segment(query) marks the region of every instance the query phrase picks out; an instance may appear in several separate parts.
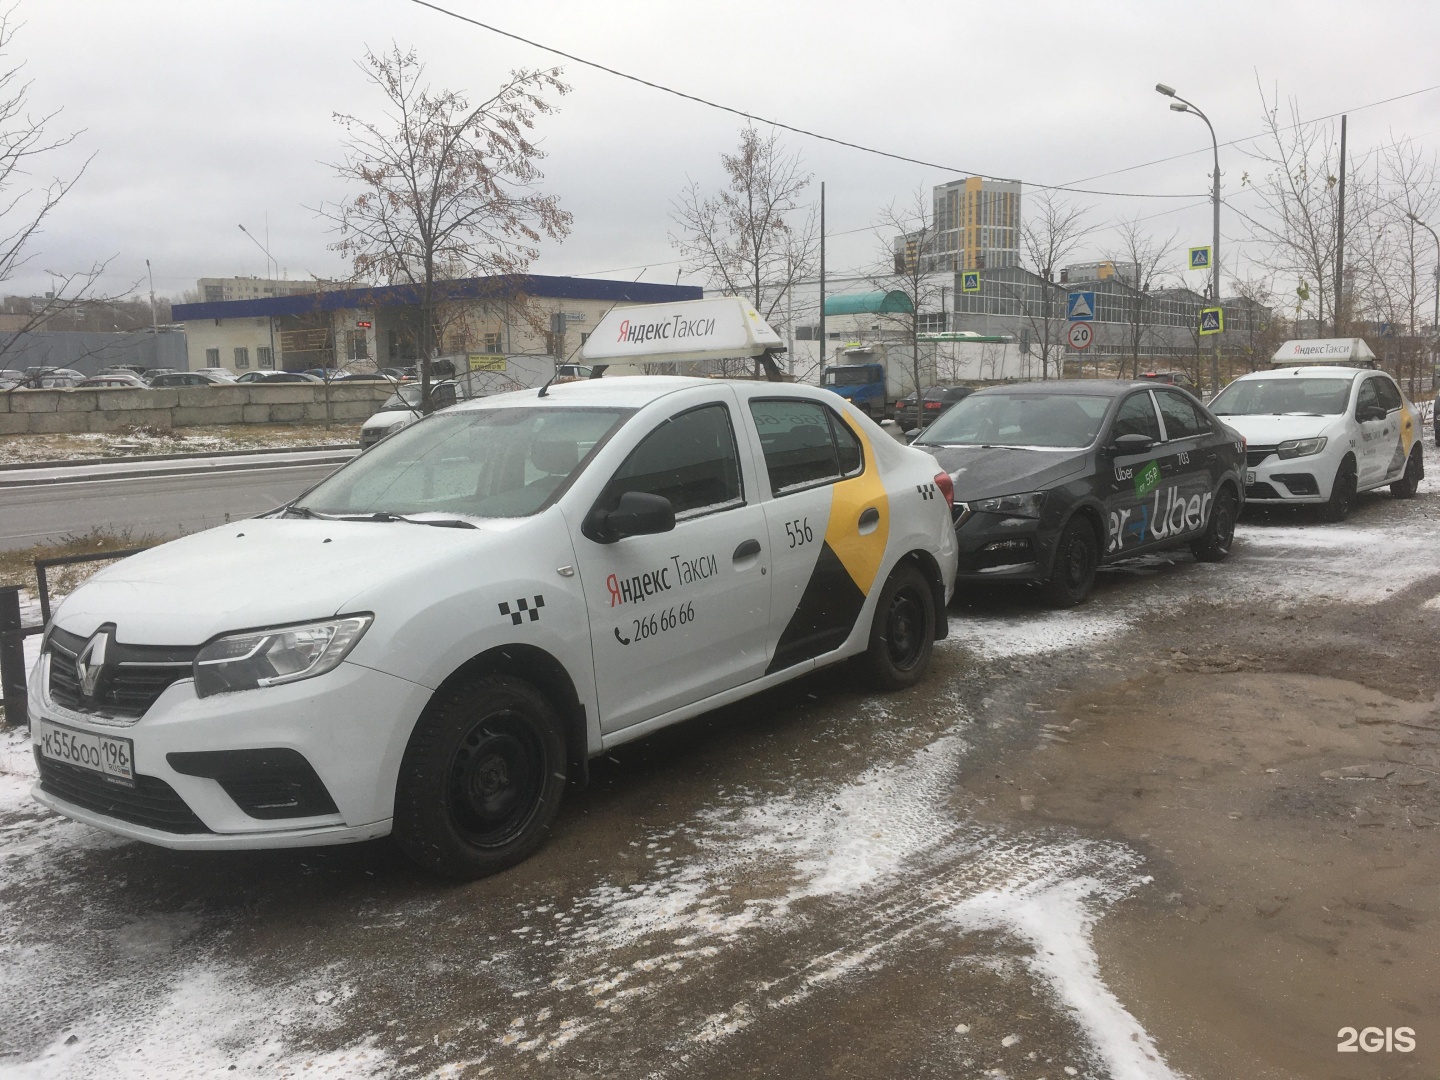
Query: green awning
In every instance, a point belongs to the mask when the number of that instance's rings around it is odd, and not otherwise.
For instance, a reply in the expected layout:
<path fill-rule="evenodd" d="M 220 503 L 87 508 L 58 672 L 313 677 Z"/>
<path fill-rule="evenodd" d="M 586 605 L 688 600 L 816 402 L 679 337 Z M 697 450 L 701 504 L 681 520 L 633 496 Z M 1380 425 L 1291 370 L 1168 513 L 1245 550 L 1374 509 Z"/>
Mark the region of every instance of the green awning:
<path fill-rule="evenodd" d="M 827 297 L 824 304 L 825 316 L 879 313 L 911 313 L 914 309 L 908 295 L 900 290 L 840 294 Z"/>

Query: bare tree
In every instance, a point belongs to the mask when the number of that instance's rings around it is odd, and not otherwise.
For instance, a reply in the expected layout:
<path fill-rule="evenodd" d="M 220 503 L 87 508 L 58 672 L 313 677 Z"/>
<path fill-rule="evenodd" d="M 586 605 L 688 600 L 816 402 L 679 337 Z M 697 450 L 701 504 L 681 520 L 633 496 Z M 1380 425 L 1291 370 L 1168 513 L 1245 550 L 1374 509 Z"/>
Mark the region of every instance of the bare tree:
<path fill-rule="evenodd" d="M 945 283 L 953 281 L 953 274 L 944 275 L 933 272 L 928 259 L 934 249 L 937 235 L 932 194 L 924 186 L 917 188 L 901 206 L 893 203 L 878 215 L 875 227 L 879 248 L 876 269 L 868 276 L 873 289 L 904 292 L 908 302 L 909 311 L 881 313 L 876 317 L 898 330 L 907 349 L 913 384 L 917 392 L 923 392 L 925 384 L 922 378 L 919 337 L 926 320 L 942 303 Z"/>
<path fill-rule="evenodd" d="M 719 193 L 707 194 L 698 182 L 691 181 L 672 204 L 671 218 L 680 231 L 670 238 L 682 254 L 687 271 L 703 275 L 712 288 L 749 299 L 767 323 L 784 323 L 778 316 L 800 281 L 811 271 L 818 248 L 818 227 L 813 205 L 801 201 L 813 177 L 803 168 L 799 154 L 786 152 L 774 133 L 763 137 L 752 127 L 745 127 L 736 153 L 720 155 L 728 183 Z M 769 378 L 776 379 L 781 374 L 769 355 L 761 358 Z"/>
<path fill-rule="evenodd" d="M 1024 255 L 1033 272 L 1044 280 L 1037 299 L 1028 288 L 1017 291 L 1022 315 L 1040 346 L 1042 379 L 1048 379 L 1052 357 L 1063 357 L 1066 314 L 1053 285 L 1061 265 L 1069 259 L 1090 230 L 1086 220 L 1087 208 L 1076 207 L 1061 201 L 1050 191 L 1044 191 L 1033 199 L 1035 208 L 1022 225 L 1021 242 Z"/>
<path fill-rule="evenodd" d="M 1277 301 L 1270 278 L 1253 276 L 1244 278 L 1232 277 L 1231 284 L 1236 300 L 1246 308 L 1239 326 L 1228 326 L 1232 342 L 1239 341 L 1247 372 L 1253 372 L 1272 356 L 1291 332 L 1288 322 L 1274 313 Z"/>
<path fill-rule="evenodd" d="M 1150 292 L 1156 286 L 1163 267 L 1174 247 L 1176 233 L 1161 241 L 1140 227 L 1139 218 L 1118 222 L 1115 242 L 1107 258 L 1120 270 L 1128 269 L 1129 281 L 1125 281 L 1125 274 L 1121 273 L 1121 281 L 1127 285 L 1124 302 L 1126 344 L 1130 355 L 1132 378 L 1139 375 L 1141 349 L 1149 337 L 1156 316 L 1156 299 Z M 1124 362 L 1122 358 L 1119 374 L 1124 375 Z"/>
<path fill-rule="evenodd" d="M 7 64 L 20 25 L 15 20 L 16 7 L 0 12 L 0 284 L 11 280 L 37 255 L 33 243 L 45 222 L 84 175 L 91 159 L 87 159 L 73 174 L 31 186 L 31 171 L 43 156 L 71 144 L 80 132 L 52 135 L 48 129 L 58 117 L 60 109 L 35 118 L 28 110 L 29 82 L 23 79 L 23 63 Z M 115 301 L 116 297 L 99 298 L 95 292 L 110 260 L 93 261 L 88 268 L 45 272 L 49 280 L 45 296 L 27 304 L 22 318 L 0 337 L 0 368 L 8 367 L 5 356 L 15 349 L 22 336 L 38 329 L 87 300 Z"/>
<path fill-rule="evenodd" d="M 344 131 L 344 158 L 333 166 L 339 176 L 360 188 L 348 201 L 318 211 L 334 223 L 340 237 L 331 247 L 352 260 L 355 276 L 364 281 L 416 286 L 419 314 L 417 349 L 424 409 L 430 411 L 431 358 L 434 351 L 437 308 L 451 295 L 442 282 L 458 276 L 501 276 L 522 273 L 539 254 L 537 246 L 544 237 L 559 239 L 568 234 L 572 216 L 560 208 L 557 197 L 537 190 L 543 175 L 537 164 L 545 155 L 530 138 L 538 118 L 555 111 L 546 95 L 568 93 L 559 68 L 514 71 L 491 95 L 475 106 L 459 91 L 430 89 L 417 53 L 393 47 L 381 56 L 368 50 L 360 68 L 384 96 L 388 108 L 379 122 L 344 114 L 334 116 Z"/>

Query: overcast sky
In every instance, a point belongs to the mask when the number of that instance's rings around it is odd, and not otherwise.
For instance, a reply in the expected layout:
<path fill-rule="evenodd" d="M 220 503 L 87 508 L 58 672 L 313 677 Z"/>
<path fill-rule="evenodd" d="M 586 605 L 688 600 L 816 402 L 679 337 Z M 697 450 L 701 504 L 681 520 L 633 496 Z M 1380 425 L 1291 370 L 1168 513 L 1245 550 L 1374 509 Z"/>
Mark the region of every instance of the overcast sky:
<path fill-rule="evenodd" d="M 875 259 L 874 222 L 884 205 L 971 171 L 1051 185 L 1101 176 L 1080 186 L 1182 199 L 1074 195 L 1098 225 L 1143 213 L 1160 236 L 1177 233 L 1177 247 L 1208 242 L 1210 146 L 1203 122 L 1170 112 L 1152 86 L 1166 81 L 1209 113 L 1222 143 L 1260 131 L 1260 85 L 1315 117 L 1350 109 L 1349 146 L 1362 152 L 1395 134 L 1411 135 L 1431 153 L 1440 138 L 1440 88 L 1367 110 L 1359 107 L 1439 84 L 1440 3 L 1430 0 L 1267 0 L 1217 3 L 1125 2 L 751 2 L 438 0 L 446 7 L 635 75 L 795 126 L 951 167 L 953 171 L 907 164 L 791 134 L 782 136 L 827 187 L 832 270 L 861 269 Z M 335 110 L 376 116 L 382 105 L 354 63 L 367 47 L 415 46 L 435 83 L 483 96 L 512 68 L 563 64 L 572 91 L 538 132 L 547 152 L 545 185 L 575 217 L 566 242 L 547 246 L 534 271 L 675 282 L 679 270 L 668 206 L 688 179 L 719 185 L 719 153 L 736 144 L 740 119 L 555 57 L 402 0 L 21 0 L 12 60 L 25 60 L 34 112 L 63 109 L 52 128 L 83 131 L 72 145 L 36 167 L 37 178 L 67 173 L 93 154 L 87 174 L 37 239 L 28 273 L 2 286 L 8 294 L 44 288 L 43 270 L 61 270 L 113 255 L 112 289 L 143 279 L 150 258 L 157 292 L 177 296 L 201 276 L 264 275 L 265 257 L 236 226 L 262 234 L 288 277 L 342 274 L 325 226 L 309 208 L 347 194 L 326 164 L 340 155 Z M 1253 163 L 1238 147 L 1220 149 L 1227 198 Z M 1234 215 L 1224 221 L 1226 243 L 1244 237 L 1243 224 Z M 1105 253 L 1103 229 L 1075 259 Z M 1103 175 L 1193 150 L 1176 161 Z"/>

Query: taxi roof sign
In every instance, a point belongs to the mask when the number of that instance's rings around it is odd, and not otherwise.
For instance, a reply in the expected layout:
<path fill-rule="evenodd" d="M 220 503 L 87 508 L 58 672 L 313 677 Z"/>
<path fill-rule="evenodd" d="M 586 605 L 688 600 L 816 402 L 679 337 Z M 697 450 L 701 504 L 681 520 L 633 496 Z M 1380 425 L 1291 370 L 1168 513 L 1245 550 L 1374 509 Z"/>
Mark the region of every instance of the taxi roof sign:
<path fill-rule="evenodd" d="M 1273 367 L 1307 366 L 1331 364 L 1338 365 L 1369 366 L 1374 364 L 1377 357 L 1362 338 L 1291 340 L 1281 345 L 1270 361 Z"/>
<path fill-rule="evenodd" d="M 769 351 L 784 351 L 782 340 L 746 299 L 732 296 L 681 302 L 631 306 L 613 309 L 601 319 L 580 350 L 585 363 L 642 362 L 695 362 L 711 359 L 760 356 Z"/>

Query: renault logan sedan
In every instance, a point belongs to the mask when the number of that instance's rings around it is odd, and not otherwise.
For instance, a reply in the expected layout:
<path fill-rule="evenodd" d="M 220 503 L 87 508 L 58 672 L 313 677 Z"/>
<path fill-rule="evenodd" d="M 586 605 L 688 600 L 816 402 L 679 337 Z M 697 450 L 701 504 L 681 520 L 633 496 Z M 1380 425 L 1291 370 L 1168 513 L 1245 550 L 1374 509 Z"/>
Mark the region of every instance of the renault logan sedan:
<path fill-rule="evenodd" d="M 48 626 L 29 692 L 42 803 L 74 819 L 170 848 L 278 848 L 350 842 L 391 834 L 417 863 L 462 879 L 515 864 L 542 842 L 570 779 L 583 779 L 589 756 L 836 661 L 859 657 L 882 688 L 910 686 L 924 674 L 953 587 L 955 558 L 948 478 L 929 455 L 901 445 L 833 394 L 802 386 L 637 376 L 581 382 L 463 402 L 397 432 L 279 511 L 162 545 L 101 571 L 67 597 Z"/>
<path fill-rule="evenodd" d="M 1247 438 L 1246 498 L 1255 505 L 1316 504 L 1327 522 L 1340 522 L 1348 516 L 1358 493 L 1388 485 L 1394 497 L 1411 498 L 1424 476 L 1422 419 L 1388 373 L 1372 369 L 1328 365 L 1284 368 L 1244 375 L 1232 382 L 1211 403 L 1211 408 Z"/>
<path fill-rule="evenodd" d="M 959 579 L 966 581 L 1014 581 L 1038 584 L 1052 607 L 1079 604 L 1089 595 L 1100 562 L 1186 544 L 1200 560 L 1220 561 L 1228 554 L 1243 496 L 1244 441 L 1183 389 L 1155 383 L 1070 380 L 988 388 L 954 405 L 911 445 L 930 451 L 949 474 L 955 490 L 954 520 L 959 547 Z"/>

